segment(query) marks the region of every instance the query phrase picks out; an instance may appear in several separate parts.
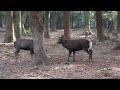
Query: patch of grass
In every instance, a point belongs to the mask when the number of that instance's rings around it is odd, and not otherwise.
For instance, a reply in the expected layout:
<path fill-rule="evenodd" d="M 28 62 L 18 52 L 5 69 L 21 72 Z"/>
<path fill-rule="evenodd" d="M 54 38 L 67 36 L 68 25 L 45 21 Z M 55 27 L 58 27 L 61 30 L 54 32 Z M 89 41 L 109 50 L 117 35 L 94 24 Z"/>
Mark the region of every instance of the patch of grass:
<path fill-rule="evenodd" d="M 11 57 L 14 57 L 14 52 L 9 49 L 5 48 L 3 51 L 4 54 Z"/>

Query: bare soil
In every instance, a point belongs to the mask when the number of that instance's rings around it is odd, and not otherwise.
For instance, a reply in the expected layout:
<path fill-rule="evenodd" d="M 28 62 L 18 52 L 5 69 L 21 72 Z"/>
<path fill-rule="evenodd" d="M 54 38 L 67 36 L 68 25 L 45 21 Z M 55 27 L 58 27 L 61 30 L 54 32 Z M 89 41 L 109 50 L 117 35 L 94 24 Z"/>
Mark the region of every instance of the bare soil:
<path fill-rule="evenodd" d="M 68 56 L 68 50 L 66 49 L 61 45 L 56 43 L 59 36 L 61 36 L 63 33 L 62 29 L 57 32 L 50 32 L 51 38 L 49 39 L 45 39 L 45 47 L 47 50 L 47 52 L 46 53 L 51 63 L 51 64 L 47 66 L 39 65 L 36 66 L 34 63 L 35 62 L 31 60 L 31 57 L 29 51 L 27 51 L 21 50 L 19 54 L 18 58 L 16 61 L 14 54 L 15 48 L 14 50 L 13 44 L 9 43 L 9 44 L 2 43 L 2 40 L 3 42 L 5 32 L 0 32 L 0 79 L 120 79 L 120 51 L 114 51 L 111 49 L 115 46 L 113 45 L 115 44 L 108 42 L 103 43 L 99 42 L 95 44 L 93 43 L 92 49 L 93 51 L 93 58 L 94 62 L 89 62 L 88 59 L 88 55 L 86 52 L 82 51 L 80 51 L 76 52 L 75 58 L 76 62 L 72 62 L 72 57 L 70 57 L 70 62 L 69 64 L 65 64 L 67 60 Z M 83 36 L 83 32 L 80 30 L 74 30 L 72 33 L 72 38 L 85 38 L 81 36 Z M 93 40 L 95 39 L 95 36 L 91 36 L 86 39 Z"/>

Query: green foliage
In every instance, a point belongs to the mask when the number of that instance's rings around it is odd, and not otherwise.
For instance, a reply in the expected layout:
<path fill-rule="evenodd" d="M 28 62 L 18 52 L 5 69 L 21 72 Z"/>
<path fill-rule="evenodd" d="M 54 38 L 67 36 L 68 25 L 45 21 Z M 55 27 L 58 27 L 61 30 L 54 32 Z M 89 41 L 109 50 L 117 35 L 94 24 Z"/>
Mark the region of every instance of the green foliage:
<path fill-rule="evenodd" d="M 86 22 L 88 22 L 90 20 L 95 20 L 95 11 L 71 11 L 70 20 L 71 28 L 78 28 L 82 27 L 85 23 Z M 58 29 L 63 28 L 63 12 L 61 11 L 57 11 L 57 16 L 56 20 L 57 18 L 56 23 L 57 29 L 60 28 Z M 84 12 L 87 12 L 87 15 L 84 15 Z M 50 21 L 51 21 L 51 20 L 50 19 Z"/>
<path fill-rule="evenodd" d="M 4 16 L 4 12 L 2 11 L 0 11 L 0 18 Z"/>
<path fill-rule="evenodd" d="M 72 28 L 76 28 L 81 27 L 84 21 L 83 12 L 84 11 L 71 11 L 71 21 L 70 19 L 71 23 L 71 26 Z"/>
<path fill-rule="evenodd" d="M 73 23 L 73 27 L 77 28 L 75 27 L 79 28 L 83 26 L 85 24 L 89 24 L 90 22 L 90 20 L 94 19 L 95 21 L 95 11 L 72 11 L 71 16 L 71 26 Z"/>
<path fill-rule="evenodd" d="M 2 20 L 2 21 L 6 26 L 6 16 L 5 11 L 0 11 L 0 20 Z"/>
<path fill-rule="evenodd" d="M 56 28 L 58 29 L 62 29 L 63 27 L 63 11 L 57 11 L 56 15 L 57 13 L 56 18 Z M 50 22 L 51 24 L 51 14 L 50 16 Z M 51 26 L 52 25 L 50 25 L 50 26 Z"/>
<path fill-rule="evenodd" d="M 11 49 L 4 48 L 3 51 L 4 54 L 11 57 L 14 57 L 14 53 L 15 52 L 11 51 Z"/>
<path fill-rule="evenodd" d="M 103 19 L 109 18 L 107 19 L 111 20 L 115 20 L 117 17 L 117 11 L 103 11 L 102 14 Z"/>
<path fill-rule="evenodd" d="M 89 25 L 90 15 L 89 11 L 84 11 L 84 15 L 85 25 Z"/>

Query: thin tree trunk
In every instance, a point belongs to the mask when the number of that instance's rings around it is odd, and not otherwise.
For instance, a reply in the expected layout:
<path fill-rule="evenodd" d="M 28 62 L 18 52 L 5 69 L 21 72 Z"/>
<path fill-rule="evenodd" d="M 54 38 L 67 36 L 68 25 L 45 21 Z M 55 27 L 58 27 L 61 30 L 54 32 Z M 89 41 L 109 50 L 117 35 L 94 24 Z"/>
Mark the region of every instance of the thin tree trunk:
<path fill-rule="evenodd" d="M 14 28 L 16 39 L 21 38 L 21 11 L 13 11 L 14 17 Z"/>
<path fill-rule="evenodd" d="M 2 27 L 2 17 L 0 17 L 0 27 Z"/>
<path fill-rule="evenodd" d="M 44 34 L 45 39 L 46 38 L 50 38 L 50 33 L 49 35 L 50 29 L 50 12 L 49 11 L 45 11 L 45 13 L 44 20 L 45 18 L 44 23 L 45 27 Z"/>
<path fill-rule="evenodd" d="M 73 29 L 74 28 L 73 25 L 73 19 L 74 21 L 73 16 L 72 14 L 71 17 L 71 28 Z"/>
<path fill-rule="evenodd" d="M 71 32 L 70 25 L 70 11 L 64 11 L 64 35 L 66 39 L 70 39 Z"/>
<path fill-rule="evenodd" d="M 13 16 L 13 11 L 6 11 L 7 19 L 7 25 L 5 37 L 4 42 L 7 43 L 14 42 L 16 39 L 14 33 L 14 29 Z"/>
<path fill-rule="evenodd" d="M 31 11 L 32 22 L 33 36 L 34 51 L 34 58 L 37 65 L 40 65 L 38 64 L 43 65 L 48 65 L 48 59 L 45 53 L 44 48 L 44 39 L 43 35 L 44 29 L 43 22 L 41 14 L 41 11 Z"/>
<path fill-rule="evenodd" d="M 89 35 L 93 35 L 92 30 L 91 32 L 90 19 L 90 15 L 89 11 L 84 11 L 84 15 L 85 25 L 84 29 L 86 34 L 85 36 L 87 37 Z"/>
<path fill-rule="evenodd" d="M 53 32 L 57 31 L 56 28 L 56 12 L 51 12 L 51 31 L 55 31 Z"/>
<path fill-rule="evenodd" d="M 27 10 L 26 15 L 24 26 L 27 31 L 31 26 L 30 23 L 30 19 L 29 10 L 28 12 Z"/>
<path fill-rule="evenodd" d="M 118 11 L 117 20 L 117 32 L 120 33 L 120 11 Z"/>
<path fill-rule="evenodd" d="M 108 31 L 109 33 L 113 31 L 114 29 L 113 20 L 109 20 L 108 23 Z"/>
<path fill-rule="evenodd" d="M 97 31 L 97 37 L 99 41 L 102 41 L 104 36 L 103 29 L 102 16 L 102 15 L 101 11 L 96 11 L 96 19 Z"/>
<path fill-rule="evenodd" d="M 27 11 L 21 11 L 21 25 L 22 31 L 21 29 L 22 32 L 21 33 L 22 35 L 26 35 L 26 30 L 24 24 L 25 26 L 26 16 Z"/>

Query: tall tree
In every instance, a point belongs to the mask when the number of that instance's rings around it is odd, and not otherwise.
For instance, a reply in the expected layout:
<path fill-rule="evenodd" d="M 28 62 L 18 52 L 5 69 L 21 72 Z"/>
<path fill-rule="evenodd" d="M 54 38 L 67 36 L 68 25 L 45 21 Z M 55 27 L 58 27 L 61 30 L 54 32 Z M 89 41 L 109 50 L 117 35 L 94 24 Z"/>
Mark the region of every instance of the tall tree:
<path fill-rule="evenodd" d="M 6 11 L 7 19 L 7 25 L 6 32 L 4 40 L 5 43 L 9 43 L 15 41 L 16 39 L 14 33 L 14 29 L 13 16 L 13 11 Z"/>
<path fill-rule="evenodd" d="M 85 26 L 88 26 L 90 29 L 90 15 L 89 11 L 84 11 L 84 14 Z"/>
<path fill-rule="evenodd" d="M 64 11 L 64 35 L 66 39 L 70 39 L 71 32 L 70 25 L 70 11 Z"/>
<path fill-rule="evenodd" d="M 28 29 L 29 30 L 31 27 L 31 23 L 30 18 L 31 20 L 30 13 L 29 11 L 21 11 L 21 25 L 22 29 L 21 32 L 22 30 L 22 35 L 26 35 Z"/>
<path fill-rule="evenodd" d="M 25 25 L 24 27 L 26 19 L 26 13 L 28 12 L 24 11 L 21 11 L 21 32 L 22 30 L 21 34 L 24 35 L 26 34 Z"/>
<path fill-rule="evenodd" d="M 13 11 L 14 19 L 14 28 L 16 39 L 20 38 L 21 36 L 21 11 Z"/>
<path fill-rule="evenodd" d="M 2 27 L 2 17 L 0 15 L 0 27 Z"/>
<path fill-rule="evenodd" d="M 108 22 L 108 32 L 112 32 L 114 29 L 113 22 L 114 21 L 110 19 Z"/>
<path fill-rule="evenodd" d="M 103 28 L 102 15 L 101 11 L 96 11 L 96 19 L 97 31 L 97 37 L 99 41 L 102 41 L 104 37 Z"/>
<path fill-rule="evenodd" d="M 92 30 L 91 32 L 90 19 L 90 12 L 88 11 L 84 11 L 84 15 L 85 25 L 84 29 L 85 27 L 86 36 L 88 35 L 86 34 L 93 35 Z"/>
<path fill-rule="evenodd" d="M 70 20 L 70 24 L 71 28 L 73 28 L 73 24 L 74 20 L 73 22 L 74 18 L 74 14 L 72 10 L 71 13 Z"/>
<path fill-rule="evenodd" d="M 116 12 L 118 13 L 117 18 L 117 32 L 120 33 L 120 11 Z"/>
<path fill-rule="evenodd" d="M 56 28 L 59 29 L 63 29 L 64 28 L 63 25 L 64 27 L 63 22 L 64 22 L 63 17 L 63 11 L 57 11 L 56 14 Z"/>
<path fill-rule="evenodd" d="M 24 25 L 27 30 L 30 26 L 30 17 L 29 12 L 27 12 L 26 17 L 25 24 Z"/>
<path fill-rule="evenodd" d="M 0 11 L 0 27 L 3 27 L 3 22 L 5 18 L 5 14 L 3 13 L 6 11 Z"/>
<path fill-rule="evenodd" d="M 50 12 L 49 11 L 45 11 L 44 20 L 44 27 L 45 25 L 44 36 L 46 38 L 50 38 L 50 33 L 49 35 L 50 29 Z"/>
<path fill-rule="evenodd" d="M 56 11 L 52 11 L 51 14 L 51 31 L 54 31 L 55 33 L 56 29 Z"/>
<path fill-rule="evenodd" d="M 44 35 L 43 37 L 44 28 L 42 16 L 42 12 L 40 11 L 31 11 L 32 22 L 33 36 L 34 51 L 34 58 L 37 65 L 39 64 L 44 65 L 44 64 L 47 65 L 48 63 L 48 59 L 45 53 L 44 48 Z"/>

